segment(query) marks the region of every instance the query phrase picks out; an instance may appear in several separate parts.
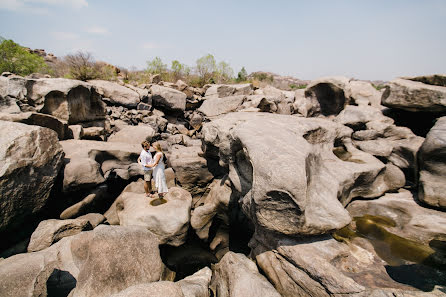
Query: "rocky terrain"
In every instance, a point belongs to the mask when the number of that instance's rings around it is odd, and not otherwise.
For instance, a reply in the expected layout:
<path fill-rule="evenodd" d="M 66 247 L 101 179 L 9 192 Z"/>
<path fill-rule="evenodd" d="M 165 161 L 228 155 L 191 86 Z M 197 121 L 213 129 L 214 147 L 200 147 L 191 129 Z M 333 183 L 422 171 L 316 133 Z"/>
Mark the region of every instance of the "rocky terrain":
<path fill-rule="evenodd" d="M 0 296 L 69 296 L 73 297 L 176 296 L 192 297 L 227 296 L 358 296 L 446 296 L 446 78 L 442 75 L 394 79 L 379 91 L 370 83 L 342 77 L 329 77 L 307 82 L 304 89 L 285 91 L 272 86 L 234 85 L 207 85 L 202 88 L 191 87 L 181 81 L 170 83 L 154 80 L 151 84 L 133 85 L 97 80 L 85 82 L 67 79 L 22 77 L 5 73 L 0 78 L 0 235 Z M 145 197 L 142 178 L 143 172 L 137 162 L 143 140 L 159 141 L 167 157 L 166 176 L 169 188 L 165 203 Z"/>

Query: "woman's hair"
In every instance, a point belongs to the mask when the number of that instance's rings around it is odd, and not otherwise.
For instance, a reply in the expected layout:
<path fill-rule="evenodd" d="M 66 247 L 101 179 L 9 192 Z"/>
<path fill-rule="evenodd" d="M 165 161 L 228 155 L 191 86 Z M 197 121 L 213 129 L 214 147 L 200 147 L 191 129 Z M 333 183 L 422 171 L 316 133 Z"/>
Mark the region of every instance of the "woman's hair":
<path fill-rule="evenodd" d="M 162 148 L 159 142 L 155 142 L 154 144 L 153 142 L 153 147 L 157 150 L 155 151 L 163 152 Z"/>

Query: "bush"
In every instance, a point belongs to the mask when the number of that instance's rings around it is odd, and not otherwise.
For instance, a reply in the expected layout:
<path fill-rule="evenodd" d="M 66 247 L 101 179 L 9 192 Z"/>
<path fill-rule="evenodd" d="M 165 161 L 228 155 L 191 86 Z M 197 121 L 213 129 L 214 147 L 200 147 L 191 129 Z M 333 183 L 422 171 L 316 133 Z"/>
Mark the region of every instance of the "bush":
<path fill-rule="evenodd" d="M 215 81 L 212 79 L 216 70 L 216 62 L 214 56 L 210 54 L 207 55 L 200 58 L 196 61 L 196 68 L 198 76 L 201 78 L 201 84 L 203 85 Z"/>
<path fill-rule="evenodd" d="M 43 58 L 35 54 L 30 53 L 24 48 L 11 40 L 5 40 L 2 38 L 0 45 L 0 73 L 5 72 L 9 72 L 24 76 L 33 73 L 42 72 L 47 73 L 49 69 Z"/>
<path fill-rule="evenodd" d="M 248 75 L 246 70 L 243 66 L 242 68 L 238 73 L 238 75 L 236 81 L 239 82 L 243 82 L 247 81 L 248 77 Z"/>

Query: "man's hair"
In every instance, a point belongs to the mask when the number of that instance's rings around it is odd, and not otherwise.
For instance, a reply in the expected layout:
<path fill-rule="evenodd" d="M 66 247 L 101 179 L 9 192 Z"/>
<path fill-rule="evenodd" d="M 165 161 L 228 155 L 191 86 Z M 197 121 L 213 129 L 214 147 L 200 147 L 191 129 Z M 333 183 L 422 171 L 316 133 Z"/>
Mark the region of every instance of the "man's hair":
<path fill-rule="evenodd" d="M 148 147 L 146 146 L 150 147 L 150 143 L 146 140 L 142 142 L 141 145 L 143 148 Z"/>

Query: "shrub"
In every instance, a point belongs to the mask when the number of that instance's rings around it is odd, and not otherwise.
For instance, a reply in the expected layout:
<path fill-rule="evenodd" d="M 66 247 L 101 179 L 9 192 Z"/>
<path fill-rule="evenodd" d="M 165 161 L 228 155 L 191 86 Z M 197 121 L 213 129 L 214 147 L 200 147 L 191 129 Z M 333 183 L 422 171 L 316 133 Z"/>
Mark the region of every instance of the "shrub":
<path fill-rule="evenodd" d="M 308 86 L 304 84 L 305 85 L 302 85 L 290 84 L 289 87 L 291 90 L 300 89 L 304 89 Z"/>
<path fill-rule="evenodd" d="M 231 81 L 233 77 L 233 71 L 229 64 L 223 61 L 218 64 L 217 70 L 214 76 L 214 80 L 215 80 L 220 83 L 226 83 Z"/>
<path fill-rule="evenodd" d="M 242 68 L 238 73 L 238 75 L 236 81 L 239 82 L 243 82 L 247 81 L 248 75 L 246 70 L 243 66 Z"/>
<path fill-rule="evenodd" d="M 214 72 L 216 71 L 216 62 L 214 56 L 210 54 L 207 55 L 200 58 L 196 61 L 196 67 L 197 73 L 201 79 L 201 82 L 203 85 L 209 83 L 213 81 Z"/>
<path fill-rule="evenodd" d="M 43 58 L 35 54 L 30 53 L 24 48 L 11 40 L 5 40 L 3 37 L 0 44 L 0 73 L 5 72 L 9 72 L 24 76 L 33 73 L 39 72 L 43 72 L 47 73 L 49 69 Z"/>
<path fill-rule="evenodd" d="M 67 77 L 85 81 L 98 78 L 98 74 L 95 68 L 95 64 L 93 58 L 91 54 L 87 52 L 78 51 L 77 53 L 65 56 L 64 61 L 68 67 L 68 73 Z"/>
<path fill-rule="evenodd" d="M 147 72 L 151 74 L 162 74 L 166 72 L 167 72 L 167 65 L 162 62 L 161 58 L 157 57 L 150 61 L 147 61 Z"/>

